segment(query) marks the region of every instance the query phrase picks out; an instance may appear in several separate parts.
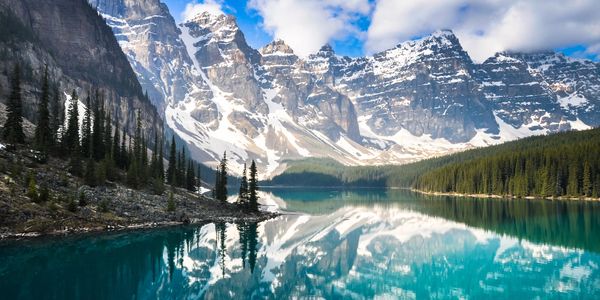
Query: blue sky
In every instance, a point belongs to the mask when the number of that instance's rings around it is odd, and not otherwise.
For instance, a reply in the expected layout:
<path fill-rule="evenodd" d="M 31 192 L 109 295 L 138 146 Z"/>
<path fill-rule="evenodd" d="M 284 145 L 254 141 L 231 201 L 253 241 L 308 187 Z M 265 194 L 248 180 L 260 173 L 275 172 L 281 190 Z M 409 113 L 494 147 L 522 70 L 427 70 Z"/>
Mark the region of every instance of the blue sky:
<path fill-rule="evenodd" d="M 177 22 L 182 22 L 184 13 L 192 14 L 208 7 L 236 16 L 238 24 L 244 33 L 249 44 L 255 48 L 260 48 L 275 38 L 282 38 L 300 55 L 312 54 L 325 43 L 330 43 L 338 54 L 354 56 L 368 55 L 392 47 L 401 42 L 425 35 L 442 28 L 452 29 L 461 41 L 463 46 L 475 61 L 481 61 L 497 52 L 506 50 L 527 51 L 553 49 L 574 57 L 598 60 L 600 49 L 600 0 L 579 0 L 575 1 L 553 0 L 431 0 L 425 2 L 418 0 L 243 0 L 164 0 Z"/>

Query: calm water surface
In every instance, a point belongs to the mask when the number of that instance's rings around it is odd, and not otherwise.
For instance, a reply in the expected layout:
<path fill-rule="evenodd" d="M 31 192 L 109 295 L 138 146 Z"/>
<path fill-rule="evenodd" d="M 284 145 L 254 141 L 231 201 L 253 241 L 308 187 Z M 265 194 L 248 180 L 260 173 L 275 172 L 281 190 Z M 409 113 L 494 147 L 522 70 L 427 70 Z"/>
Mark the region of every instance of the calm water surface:
<path fill-rule="evenodd" d="M 344 299 L 380 298 L 385 299 L 467 298 L 556 299 L 600 299 L 600 203 L 568 201 L 474 199 L 422 196 L 399 190 L 308 190 L 281 189 L 264 192 L 260 196 L 270 209 L 279 208 L 290 213 L 273 220 L 260 223 L 220 224 L 62 238 L 0 242 L 0 299 L 264 299 L 311 298 Z"/>

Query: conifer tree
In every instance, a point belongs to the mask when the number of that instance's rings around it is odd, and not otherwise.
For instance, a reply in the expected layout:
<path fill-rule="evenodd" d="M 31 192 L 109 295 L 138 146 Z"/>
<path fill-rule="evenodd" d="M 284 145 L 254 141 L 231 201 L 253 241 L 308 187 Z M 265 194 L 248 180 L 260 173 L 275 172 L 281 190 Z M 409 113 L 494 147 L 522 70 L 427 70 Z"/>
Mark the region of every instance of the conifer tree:
<path fill-rule="evenodd" d="M 578 182 L 577 167 L 573 162 L 569 168 L 569 171 L 567 187 L 567 194 L 571 196 L 578 196 L 579 194 L 579 186 Z"/>
<path fill-rule="evenodd" d="M 123 131 L 123 135 L 121 139 L 120 156 L 121 162 L 120 168 L 124 170 L 128 169 L 127 168 L 128 162 L 128 155 L 127 151 L 126 142 L 127 136 L 125 131 Z"/>
<path fill-rule="evenodd" d="M 63 139 L 64 149 L 68 149 L 73 155 L 75 152 L 79 152 L 80 145 L 79 144 L 79 123 L 78 100 L 78 96 L 75 90 L 73 90 L 70 101 L 68 111 L 69 114 L 67 123 L 67 127 Z"/>
<path fill-rule="evenodd" d="M 119 123 L 117 119 L 115 122 L 115 126 L 112 144 L 112 152 L 113 160 L 114 164 L 120 168 L 122 168 L 122 161 L 120 147 L 120 142 Z"/>
<path fill-rule="evenodd" d="M 582 183 L 582 193 L 580 193 L 584 196 L 591 196 L 592 192 L 592 186 L 591 173 L 591 169 L 590 165 L 588 161 L 585 161 L 584 163 Z"/>
<path fill-rule="evenodd" d="M 155 132 L 154 140 L 154 144 L 152 152 L 150 166 L 150 170 L 152 178 L 160 178 L 159 176 L 158 163 L 158 144 L 159 146 L 158 138 L 158 134 L 159 133 Z"/>
<path fill-rule="evenodd" d="M 92 154 L 95 161 L 99 161 L 104 158 L 104 135 L 103 131 L 104 127 L 104 102 L 102 94 L 96 89 L 95 96 L 93 118 L 92 143 Z"/>
<path fill-rule="evenodd" d="M 241 181 L 240 182 L 240 187 L 238 197 L 238 204 L 242 206 L 246 206 L 248 201 L 249 193 L 248 181 L 246 171 L 246 164 L 244 163 Z"/>
<path fill-rule="evenodd" d="M 174 135 L 172 138 L 169 155 L 169 161 L 167 171 L 167 183 L 171 185 L 175 185 L 176 181 L 176 169 L 177 158 L 176 145 Z"/>
<path fill-rule="evenodd" d="M 193 163 L 191 160 L 188 162 L 188 166 L 186 174 L 186 189 L 193 192 L 196 191 L 195 183 L 196 183 L 194 167 L 193 168 Z"/>
<path fill-rule="evenodd" d="M 59 145 L 58 136 L 59 129 L 62 124 L 60 113 L 61 109 L 60 97 L 60 93 L 58 85 L 54 85 L 53 98 L 51 108 L 52 114 L 51 112 L 50 127 L 52 144 L 55 148 Z"/>
<path fill-rule="evenodd" d="M 47 65 L 44 71 L 43 80 L 42 78 L 41 98 L 38 107 L 38 112 L 37 125 L 35 131 L 35 145 L 38 150 L 47 155 L 51 147 L 52 143 L 52 136 L 50 126 L 50 122 L 49 107 L 48 109 L 50 95 L 49 94 L 48 71 Z"/>
<path fill-rule="evenodd" d="M 23 131 L 22 118 L 22 102 L 20 70 L 20 66 L 16 64 L 13 72 L 11 86 L 11 90 L 6 109 L 7 109 L 7 118 L 3 128 L 3 137 L 8 143 L 12 144 L 25 143 L 25 136 Z"/>
<path fill-rule="evenodd" d="M 212 197 L 215 199 L 220 200 L 220 180 L 221 178 L 219 169 L 218 166 L 215 170 L 215 183 L 212 192 Z"/>
<path fill-rule="evenodd" d="M 216 187 L 217 199 L 222 201 L 226 201 L 228 192 L 227 191 L 227 159 L 226 152 L 224 152 L 224 154 L 219 166 L 218 179 L 218 184 Z"/>
<path fill-rule="evenodd" d="M 112 153 L 112 139 L 113 141 L 112 132 L 112 124 L 111 115 L 112 114 L 108 113 L 105 119 L 104 130 L 103 129 L 104 135 L 104 140 L 103 145 L 106 160 L 111 162 L 113 158 Z"/>
<path fill-rule="evenodd" d="M 81 152 L 82 156 L 86 158 L 91 157 L 92 138 L 91 119 L 91 102 L 89 94 L 86 100 L 86 107 L 82 124 L 81 137 Z"/>
<path fill-rule="evenodd" d="M 258 189 L 257 168 L 254 160 L 253 159 L 250 167 L 250 171 L 248 183 L 249 196 L 248 197 L 249 210 L 252 211 L 258 211 L 258 197 L 257 193 Z"/>
<path fill-rule="evenodd" d="M 163 136 L 160 140 L 159 152 L 158 161 L 158 178 L 162 181 L 164 181 L 165 178 L 164 173 L 164 149 Z"/>

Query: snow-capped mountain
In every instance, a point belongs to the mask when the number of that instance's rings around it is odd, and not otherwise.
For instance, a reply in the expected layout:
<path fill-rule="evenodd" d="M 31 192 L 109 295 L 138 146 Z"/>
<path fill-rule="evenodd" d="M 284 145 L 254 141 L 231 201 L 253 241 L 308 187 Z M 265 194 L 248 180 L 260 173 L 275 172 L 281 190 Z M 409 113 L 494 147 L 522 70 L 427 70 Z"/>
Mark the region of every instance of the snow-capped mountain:
<path fill-rule="evenodd" d="M 159 107 L 164 107 L 165 121 L 188 145 L 193 157 L 209 165 L 215 163 L 225 150 L 237 163 L 255 158 L 263 174 L 272 175 L 283 169 L 286 160 L 307 157 L 331 157 L 343 163 L 356 165 L 402 163 L 479 146 L 485 146 L 535 134 L 600 126 L 600 64 L 593 62 L 568 58 L 551 52 L 529 54 L 515 53 L 500 53 L 481 64 L 474 63 L 451 31 L 443 30 L 414 41 L 409 41 L 372 56 L 353 58 L 337 56 L 328 44 L 310 57 L 298 57 L 284 41 L 276 40 L 260 49 L 254 49 L 248 45 L 233 16 L 202 13 L 176 26 L 165 5 L 156 0 L 91 0 L 111 25 L 139 78 Z"/>

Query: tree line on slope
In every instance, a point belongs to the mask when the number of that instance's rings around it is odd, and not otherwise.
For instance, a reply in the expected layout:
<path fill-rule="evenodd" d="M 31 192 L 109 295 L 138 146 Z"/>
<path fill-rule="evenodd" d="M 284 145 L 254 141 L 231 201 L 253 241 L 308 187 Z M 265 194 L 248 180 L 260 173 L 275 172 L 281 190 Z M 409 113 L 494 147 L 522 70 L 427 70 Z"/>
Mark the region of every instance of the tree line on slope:
<path fill-rule="evenodd" d="M 329 159 L 310 159 L 288 163 L 290 166 L 285 172 L 264 183 L 272 185 L 307 186 L 383 187 L 411 187 L 427 191 L 491 194 L 519 196 L 536 196 L 551 197 L 568 196 L 575 197 L 579 196 L 598 197 L 600 181 L 600 166 L 598 160 L 600 156 L 600 129 L 559 133 L 546 136 L 537 136 L 489 147 L 474 149 L 440 157 L 432 158 L 404 165 L 372 166 L 346 166 Z"/>
<path fill-rule="evenodd" d="M 463 162 L 452 163 L 426 172 L 418 177 L 413 186 L 418 190 L 441 192 L 454 192 L 472 194 L 485 194 L 506 195 L 520 197 L 530 196 L 547 197 L 599 197 L 600 191 L 600 130 L 596 129 L 582 132 L 571 132 L 531 139 L 527 139 L 511 143 L 512 149 L 507 149 L 503 151 L 493 151 L 489 154 Z"/>
<path fill-rule="evenodd" d="M 34 137 L 31 146 L 39 152 L 40 162 L 45 162 L 50 155 L 70 162 L 68 172 L 83 179 L 84 183 L 90 186 L 103 185 L 107 180 L 121 182 L 135 189 L 150 188 L 157 194 L 162 194 L 165 189 L 164 184 L 187 189 L 192 192 L 197 191 L 201 185 L 200 176 L 200 164 L 186 157 L 185 147 L 178 150 L 174 135 L 171 140 L 168 159 L 168 166 L 165 174 L 163 148 L 163 137 L 155 133 L 153 147 L 149 159 L 147 139 L 142 129 L 141 115 L 138 110 L 134 137 L 128 136 L 118 128 L 118 120 L 113 123 L 111 116 L 104 108 L 102 93 L 98 90 L 89 93 L 85 101 L 85 110 L 80 120 L 78 93 L 74 89 L 69 101 L 65 125 L 61 116 L 60 93 L 56 86 L 51 94 L 47 68 L 43 75 L 40 98 L 37 109 L 37 120 Z M 28 145 L 23 128 L 23 114 L 20 75 L 20 66 L 16 65 L 13 72 L 10 95 L 7 104 L 7 119 L 2 129 L 2 138 L 12 149 L 19 145 Z M 247 211 L 258 211 L 258 184 L 256 163 L 252 161 L 248 178 L 245 165 L 238 198 L 238 204 Z M 216 173 L 216 181 L 213 195 L 217 200 L 227 201 L 227 158 L 225 152 Z M 32 198 L 38 198 L 33 177 L 30 182 Z M 171 193 L 168 207 L 174 211 Z"/>
<path fill-rule="evenodd" d="M 23 128 L 23 114 L 20 72 L 20 67 L 16 64 L 11 81 L 11 90 L 7 105 L 7 118 L 2 130 L 2 138 L 12 148 L 21 145 L 31 146 L 38 151 L 40 162 L 45 162 L 50 156 L 69 161 L 67 169 L 70 173 L 83 179 L 86 184 L 92 186 L 105 184 L 106 180 L 121 182 L 135 189 L 150 187 L 156 194 L 163 194 L 165 177 L 163 162 L 163 138 L 155 134 L 153 148 L 149 158 L 148 151 L 148 140 L 143 132 L 140 112 L 137 113 L 137 124 L 134 136 L 127 136 L 124 130 L 120 130 L 118 120 L 113 121 L 111 115 L 105 110 L 103 97 L 100 91 L 90 92 L 85 100 L 85 109 L 80 119 L 79 97 L 75 89 L 71 94 L 66 115 L 62 117 L 61 110 L 60 92 L 55 84 L 51 92 L 47 68 L 43 74 L 40 99 L 38 103 L 35 133 L 32 141 L 27 141 Z M 167 184 L 195 191 L 200 183 L 199 175 L 196 171 L 198 164 L 190 159 L 186 158 L 185 149 L 168 156 L 170 169 Z"/>

